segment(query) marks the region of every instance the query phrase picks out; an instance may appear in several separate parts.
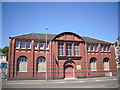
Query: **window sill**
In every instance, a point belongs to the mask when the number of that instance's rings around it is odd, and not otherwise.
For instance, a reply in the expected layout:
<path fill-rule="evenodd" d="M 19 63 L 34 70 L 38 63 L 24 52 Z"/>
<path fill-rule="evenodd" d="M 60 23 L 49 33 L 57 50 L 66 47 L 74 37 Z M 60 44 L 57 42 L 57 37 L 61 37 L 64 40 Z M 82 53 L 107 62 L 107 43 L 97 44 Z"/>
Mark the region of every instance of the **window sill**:
<path fill-rule="evenodd" d="M 108 51 L 102 51 L 106 53 Z"/>
<path fill-rule="evenodd" d="M 58 55 L 59 57 L 63 57 L 65 55 Z"/>
<path fill-rule="evenodd" d="M 103 70 L 106 71 L 111 71 L 109 69 L 107 70 Z"/>
<path fill-rule="evenodd" d="M 76 56 L 73 57 L 80 57 L 80 55 Z"/>
<path fill-rule="evenodd" d="M 20 49 L 20 47 L 18 48 L 14 48 L 16 49 Z"/>
<path fill-rule="evenodd" d="M 82 56 L 58 56 L 58 59 L 61 60 L 66 60 L 64 59 L 68 60 L 70 58 L 76 60 L 81 60 Z"/>
<path fill-rule="evenodd" d="M 110 53 L 112 52 L 103 51 L 99 51 L 102 53 Z"/>
<path fill-rule="evenodd" d="M 25 48 L 20 48 L 23 49 L 27 49 Z"/>
<path fill-rule="evenodd" d="M 17 71 L 20 72 L 28 72 L 26 71 Z"/>
<path fill-rule="evenodd" d="M 49 49 L 48 49 L 44 51 L 49 51 Z"/>
<path fill-rule="evenodd" d="M 33 50 L 39 50 L 37 49 L 39 48 L 35 49 Z"/>
<path fill-rule="evenodd" d="M 86 52 L 93 53 L 99 53 L 99 51 L 88 51 Z"/>
<path fill-rule="evenodd" d="M 46 71 L 36 71 L 39 73 L 46 73 Z"/>
<path fill-rule="evenodd" d="M 91 72 L 96 72 L 98 70 L 91 70 Z"/>

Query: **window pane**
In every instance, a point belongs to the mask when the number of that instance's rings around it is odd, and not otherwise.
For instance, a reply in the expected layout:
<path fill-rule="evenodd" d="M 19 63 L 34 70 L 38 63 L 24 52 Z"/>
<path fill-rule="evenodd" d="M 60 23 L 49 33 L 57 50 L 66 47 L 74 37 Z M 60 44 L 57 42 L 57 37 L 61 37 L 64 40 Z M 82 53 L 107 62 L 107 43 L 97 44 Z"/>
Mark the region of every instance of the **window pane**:
<path fill-rule="evenodd" d="M 38 71 L 42 71 L 42 63 L 39 62 L 38 65 Z"/>
<path fill-rule="evenodd" d="M 49 47 L 49 43 L 47 41 L 46 49 L 50 48 Z"/>
<path fill-rule="evenodd" d="M 22 41 L 21 44 L 21 48 L 25 48 L 25 41 Z"/>
<path fill-rule="evenodd" d="M 109 62 L 104 62 L 104 70 L 109 70 Z"/>
<path fill-rule="evenodd" d="M 94 51 L 94 45 L 91 45 L 91 50 Z"/>
<path fill-rule="evenodd" d="M 67 56 L 71 56 L 72 54 L 72 44 L 68 44 L 67 42 L 66 47 L 66 54 Z"/>
<path fill-rule="evenodd" d="M 95 58 L 91 58 L 90 61 L 91 72 L 92 71 L 96 71 L 96 59 Z"/>
<path fill-rule="evenodd" d="M 103 45 L 100 46 L 100 51 L 103 51 Z"/>
<path fill-rule="evenodd" d="M 108 51 L 110 51 L 110 45 L 108 45 Z"/>
<path fill-rule="evenodd" d="M 18 67 L 18 71 L 27 71 L 27 61 L 26 57 L 20 57 L 18 60 L 18 65 L 19 63 Z"/>
<path fill-rule="evenodd" d="M 107 48 L 105 44 L 104 47 L 104 51 L 108 50 L 105 48 Z"/>
<path fill-rule="evenodd" d="M 22 62 L 19 62 L 19 64 L 18 71 L 22 71 Z"/>
<path fill-rule="evenodd" d="M 104 58 L 103 62 L 104 64 L 104 70 L 109 70 L 109 58 Z"/>
<path fill-rule="evenodd" d="M 35 49 L 38 49 L 38 42 L 35 42 L 34 45 Z"/>
<path fill-rule="evenodd" d="M 16 48 L 20 48 L 20 41 L 16 41 Z"/>
<path fill-rule="evenodd" d="M 79 44 L 75 44 L 74 47 L 74 54 L 75 56 L 79 56 Z"/>
<path fill-rule="evenodd" d="M 44 43 L 42 41 L 40 44 L 40 49 L 44 49 Z"/>
<path fill-rule="evenodd" d="M 98 45 L 96 45 L 95 50 L 98 51 Z"/>
<path fill-rule="evenodd" d="M 31 48 L 31 41 L 28 41 L 27 46 L 27 48 Z"/>
<path fill-rule="evenodd" d="M 45 58 L 41 57 L 37 59 L 37 70 L 41 72 L 45 72 L 46 70 L 46 62 Z"/>
<path fill-rule="evenodd" d="M 42 67 L 42 71 L 46 71 L 46 63 L 44 62 L 45 63 L 41 63 L 43 64 Z"/>
<path fill-rule="evenodd" d="M 58 54 L 59 56 L 63 56 L 64 55 L 63 52 L 63 43 L 59 43 L 58 46 Z"/>
<path fill-rule="evenodd" d="M 90 44 L 87 44 L 87 50 L 90 51 Z"/>

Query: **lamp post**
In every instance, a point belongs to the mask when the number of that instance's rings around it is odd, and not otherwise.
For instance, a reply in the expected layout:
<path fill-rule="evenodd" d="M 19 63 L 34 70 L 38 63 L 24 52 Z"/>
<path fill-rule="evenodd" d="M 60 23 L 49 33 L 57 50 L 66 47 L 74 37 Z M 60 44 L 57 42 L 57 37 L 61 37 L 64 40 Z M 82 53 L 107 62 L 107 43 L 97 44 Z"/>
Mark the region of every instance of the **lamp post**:
<path fill-rule="evenodd" d="M 47 79 L 47 31 L 48 27 L 45 27 L 46 31 L 46 81 Z"/>

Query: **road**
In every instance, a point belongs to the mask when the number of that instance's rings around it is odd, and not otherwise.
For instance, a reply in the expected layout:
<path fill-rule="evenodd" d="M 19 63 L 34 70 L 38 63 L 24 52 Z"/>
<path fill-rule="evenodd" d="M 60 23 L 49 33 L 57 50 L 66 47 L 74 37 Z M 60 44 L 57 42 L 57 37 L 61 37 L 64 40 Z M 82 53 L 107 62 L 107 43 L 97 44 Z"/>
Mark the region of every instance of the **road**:
<path fill-rule="evenodd" d="M 4 81 L 2 83 L 2 88 L 118 88 L 118 81 L 117 77 L 109 77 L 105 78 L 107 77 L 103 77 L 101 78 L 88 78 L 80 79 L 68 80 L 70 79 L 66 80 L 47 80 L 49 81 L 41 80 L 20 80 Z"/>

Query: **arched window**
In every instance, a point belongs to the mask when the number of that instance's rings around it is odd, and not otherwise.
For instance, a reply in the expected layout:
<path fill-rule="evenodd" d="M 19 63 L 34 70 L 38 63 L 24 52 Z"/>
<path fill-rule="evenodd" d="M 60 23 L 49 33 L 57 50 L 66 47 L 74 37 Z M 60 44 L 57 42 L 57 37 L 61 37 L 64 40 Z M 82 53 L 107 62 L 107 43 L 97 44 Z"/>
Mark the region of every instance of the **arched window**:
<path fill-rule="evenodd" d="M 39 57 L 37 60 L 37 71 L 40 72 L 46 72 L 46 61 L 44 57 Z"/>
<path fill-rule="evenodd" d="M 104 70 L 109 70 L 109 58 L 104 58 L 103 61 L 104 66 Z"/>
<path fill-rule="evenodd" d="M 26 72 L 27 70 L 27 58 L 23 56 L 22 56 L 18 58 L 18 71 L 21 71 Z"/>
<path fill-rule="evenodd" d="M 91 71 L 96 71 L 97 70 L 96 63 L 96 57 L 95 59 L 94 57 L 90 59 L 90 67 Z"/>

